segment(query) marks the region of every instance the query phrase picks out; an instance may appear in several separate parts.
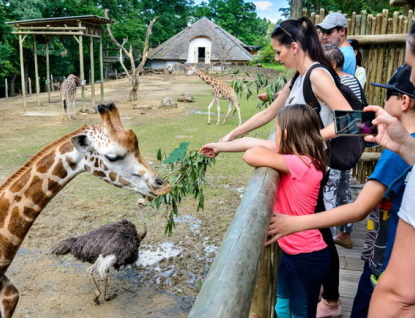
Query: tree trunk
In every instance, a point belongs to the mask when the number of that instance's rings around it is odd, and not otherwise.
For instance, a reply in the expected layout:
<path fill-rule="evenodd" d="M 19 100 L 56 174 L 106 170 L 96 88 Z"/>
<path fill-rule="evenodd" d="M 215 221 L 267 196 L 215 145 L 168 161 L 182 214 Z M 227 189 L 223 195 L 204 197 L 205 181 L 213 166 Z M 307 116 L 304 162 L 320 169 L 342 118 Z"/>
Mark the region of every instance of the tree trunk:
<path fill-rule="evenodd" d="M 10 82 L 9 92 L 9 96 L 13 97 L 14 96 L 16 95 L 15 90 L 15 81 L 17 77 L 17 76 L 18 75 L 14 74 L 11 79 Z"/>
<path fill-rule="evenodd" d="M 302 0 L 292 0 L 291 5 L 291 19 L 297 19 L 301 17 L 302 13 Z"/>

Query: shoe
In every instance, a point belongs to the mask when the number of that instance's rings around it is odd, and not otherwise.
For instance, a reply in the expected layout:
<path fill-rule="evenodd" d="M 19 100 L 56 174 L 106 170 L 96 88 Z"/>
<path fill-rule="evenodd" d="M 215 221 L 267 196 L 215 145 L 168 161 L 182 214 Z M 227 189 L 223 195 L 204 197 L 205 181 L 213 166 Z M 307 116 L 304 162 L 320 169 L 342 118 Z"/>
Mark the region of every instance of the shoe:
<path fill-rule="evenodd" d="M 334 236 L 333 237 L 334 243 L 344 247 L 344 248 L 351 249 L 353 248 L 353 242 L 351 238 L 350 237 L 346 239 L 341 239 L 336 235 Z"/>
<path fill-rule="evenodd" d="M 342 314 L 342 309 L 340 300 L 339 299 L 336 305 L 332 304 L 329 304 L 327 300 L 323 299 L 318 303 L 316 318 L 340 318 Z"/>

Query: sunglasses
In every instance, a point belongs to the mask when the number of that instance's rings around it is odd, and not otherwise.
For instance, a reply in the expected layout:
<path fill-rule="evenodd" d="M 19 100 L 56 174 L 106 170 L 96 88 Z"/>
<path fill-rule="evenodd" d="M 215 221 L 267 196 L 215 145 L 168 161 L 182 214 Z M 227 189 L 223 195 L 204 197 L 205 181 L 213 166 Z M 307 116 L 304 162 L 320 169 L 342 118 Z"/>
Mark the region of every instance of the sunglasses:
<path fill-rule="evenodd" d="M 293 37 L 291 33 L 287 31 L 284 27 L 281 26 L 281 24 L 277 23 L 274 29 L 275 32 L 278 29 L 280 29 L 287 35 L 293 39 Z"/>
<path fill-rule="evenodd" d="M 335 29 L 337 28 L 327 29 L 320 28 L 321 33 L 325 34 L 330 35 L 335 31 L 333 30 L 337 30 Z"/>
<path fill-rule="evenodd" d="M 386 92 L 386 96 L 385 100 L 388 101 L 391 96 L 398 96 L 399 98 L 403 95 L 400 92 L 391 90 L 388 89 Z"/>

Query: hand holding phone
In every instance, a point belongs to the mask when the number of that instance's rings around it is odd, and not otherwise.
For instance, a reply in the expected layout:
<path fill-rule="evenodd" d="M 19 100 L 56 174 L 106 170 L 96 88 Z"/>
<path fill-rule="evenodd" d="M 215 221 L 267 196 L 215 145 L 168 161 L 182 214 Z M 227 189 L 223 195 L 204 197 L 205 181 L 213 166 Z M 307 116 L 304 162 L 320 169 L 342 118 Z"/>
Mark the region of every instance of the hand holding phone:
<path fill-rule="evenodd" d="M 335 131 L 336 135 L 347 136 L 356 136 L 373 135 L 377 135 L 377 126 L 372 124 L 372 120 L 375 119 L 375 112 L 369 111 L 359 111 L 355 110 L 351 111 L 338 110 L 334 110 L 333 113 L 334 119 Z"/>

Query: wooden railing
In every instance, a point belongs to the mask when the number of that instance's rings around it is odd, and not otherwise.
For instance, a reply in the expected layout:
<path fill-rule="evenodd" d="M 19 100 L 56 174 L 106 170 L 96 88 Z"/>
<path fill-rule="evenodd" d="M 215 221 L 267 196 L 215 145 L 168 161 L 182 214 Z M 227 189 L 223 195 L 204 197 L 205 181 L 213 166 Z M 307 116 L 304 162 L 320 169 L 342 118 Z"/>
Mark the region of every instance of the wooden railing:
<path fill-rule="evenodd" d="M 266 253 L 263 253 L 269 221 L 272 214 L 273 204 L 279 179 L 278 171 L 270 168 L 256 168 L 249 182 L 240 204 L 230 225 L 219 250 L 190 313 L 188 318 L 236 317 L 240 318 L 249 316 L 252 300 L 254 299 L 259 302 L 252 306 L 252 317 L 270 317 L 275 300 L 276 267 L 278 263 L 274 256 L 277 244 L 266 248 Z M 260 285 L 255 287 L 258 276 Z M 263 282 L 267 287 L 261 286 Z"/>

